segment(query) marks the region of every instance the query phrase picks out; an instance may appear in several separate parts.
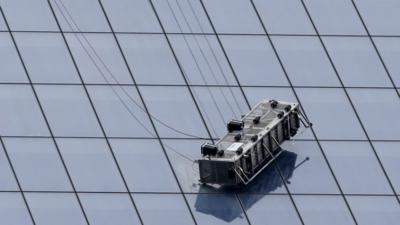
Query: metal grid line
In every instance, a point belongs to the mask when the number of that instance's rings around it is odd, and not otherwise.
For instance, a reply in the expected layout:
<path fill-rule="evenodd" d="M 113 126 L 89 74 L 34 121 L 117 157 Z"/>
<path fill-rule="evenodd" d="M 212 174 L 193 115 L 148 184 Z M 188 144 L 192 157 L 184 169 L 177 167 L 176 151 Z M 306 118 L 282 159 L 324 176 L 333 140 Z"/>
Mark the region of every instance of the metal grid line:
<path fill-rule="evenodd" d="M 394 187 L 385 169 L 381 160 L 376 151 L 375 147 L 372 142 L 366 129 L 353 102 L 346 88 L 343 87 L 343 90 L 353 110 L 362 129 L 375 156 L 380 166 L 391 189 L 395 195 L 396 195 L 396 192 Z M 329 53 L 321 36 L 319 36 L 319 39 L 322 46 L 330 62 L 330 63 L 334 70 L 341 85 L 345 85 L 344 84 L 338 71 Z M 304 2 L 304 0 L 301 0 L 303 6 L 312 24 L 317 35 L 319 35 L 319 32 Z M 396 199 L 399 204 L 400 204 L 400 199 L 397 195 Z"/>
<path fill-rule="evenodd" d="M 77 192 L 71 176 L 68 170 L 65 162 L 63 158 L 59 147 L 55 139 L 48 120 L 45 114 L 44 110 L 40 101 L 37 93 L 33 85 L 31 84 L 30 85 L 30 86 L 36 101 L 40 109 L 41 114 L 43 117 L 49 132 L 52 138 L 51 138 L 54 145 L 57 151 L 57 153 L 62 163 L 63 167 L 65 171 L 74 193 L 74 195 L 78 203 L 86 223 L 86 224 L 90 225 L 87 215 L 83 208 L 83 205 Z M 18 55 L 20 61 L 23 67 L 24 71 L 27 76 L 28 81 L 31 83 L 31 78 L 30 79 L 29 73 L 25 64 L 14 37 L 13 33 L 9 32 L 11 38 L 16 51 Z M 0 5 L 0 10 L 3 17 L 5 23 L 8 29 L 10 28 L 7 20 L 3 11 L 2 7 Z M 29 211 L 30 211 L 29 206 L 30 205 L 26 202 Z M 33 215 L 32 213 L 32 218 L 34 218 Z"/>
<path fill-rule="evenodd" d="M 281 59 L 280 58 L 279 54 L 270 36 L 268 36 L 268 32 L 266 27 L 253 1 L 254 0 L 250 0 L 251 3 L 255 11 L 264 31 L 267 35 L 268 40 L 274 52 L 289 83 L 291 85 L 292 91 L 296 99 L 300 105 L 302 105 L 299 97 L 295 89 L 292 85 L 292 83 L 288 74 Z M 339 190 L 353 220 L 355 224 L 358 224 L 353 212 L 352 211 L 348 202 L 341 187 L 339 182 L 330 164 L 317 136 L 313 127 L 309 127 L 314 137 L 323 157 L 332 175 Z M 304 108 L 302 106 L 304 114 L 307 118 L 307 114 Z M 306 6 L 303 4 L 304 8 Z M 306 8 L 304 9 L 307 10 Z"/>

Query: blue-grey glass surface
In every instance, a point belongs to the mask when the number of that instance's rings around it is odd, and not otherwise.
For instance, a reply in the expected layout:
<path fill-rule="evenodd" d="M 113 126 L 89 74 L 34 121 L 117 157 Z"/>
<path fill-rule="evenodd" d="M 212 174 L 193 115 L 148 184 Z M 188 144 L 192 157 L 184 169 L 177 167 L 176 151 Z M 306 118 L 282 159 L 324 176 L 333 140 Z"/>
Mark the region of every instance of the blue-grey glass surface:
<path fill-rule="evenodd" d="M 347 98 L 345 92 L 340 88 L 331 88 L 327 89 L 321 88 L 296 88 L 296 91 L 305 110 L 310 119 L 313 123 L 313 128 L 315 131 L 318 138 L 323 139 L 366 139 L 366 137 L 350 103 Z M 338 120 L 334 118 L 341 118 Z"/>
<path fill-rule="evenodd" d="M 266 1 L 260 0 L 255 0 L 254 2 L 257 7 L 259 13 L 270 34 L 315 34 L 313 27 L 301 2 L 296 0 L 287 0 L 283 1 L 279 0 Z"/>
<path fill-rule="evenodd" d="M 223 35 L 220 37 L 224 47 L 227 52 L 230 61 L 241 85 L 283 85 L 287 86 L 288 82 L 284 75 L 279 63 L 266 36 L 245 36 Z"/>
<path fill-rule="evenodd" d="M 400 127 L 400 120 L 390 117 L 389 115 L 395 116 L 400 109 L 399 98 L 395 90 L 387 89 L 388 90 L 374 89 L 369 90 L 367 89 L 351 89 L 349 92 L 350 96 L 353 100 L 353 102 L 364 125 L 371 139 L 380 140 L 398 140 L 400 137 L 400 133 L 396 132 Z"/>
<path fill-rule="evenodd" d="M 393 225 L 397 224 L 400 219 L 400 207 L 395 197 L 391 196 L 349 196 L 348 201 L 354 213 L 355 217 L 360 224 L 371 225 L 385 223 L 383 224 Z"/>
<path fill-rule="evenodd" d="M 323 41 L 343 82 L 344 86 L 369 87 L 388 87 L 392 86 L 383 66 L 373 46 L 367 37 L 323 37 Z"/>
<path fill-rule="evenodd" d="M 10 159 L 20 183 L 21 187 L 24 191 L 72 191 L 71 183 L 68 179 L 66 172 L 63 166 L 62 161 L 59 155 L 52 139 L 36 138 L 7 138 L 3 140 L 7 149 Z"/>
<path fill-rule="evenodd" d="M 133 197 L 136 203 L 139 212 L 142 216 L 144 224 L 159 225 L 167 223 L 179 225 L 185 225 L 194 224 L 193 220 L 185 202 L 182 195 L 178 194 L 161 194 L 163 195 L 155 194 L 133 194 Z"/>
<path fill-rule="evenodd" d="M 400 178 L 398 175 L 397 171 L 399 171 L 400 167 L 399 160 L 400 162 L 400 143 L 398 142 L 374 142 L 373 144 L 386 172 L 395 190 L 398 195 L 400 194 Z"/>
<path fill-rule="evenodd" d="M 323 141 L 321 144 L 328 158 L 330 164 L 335 175 L 345 194 L 393 194 L 388 182 L 377 160 L 371 147 L 368 142 L 342 141 L 337 141 L 333 142 L 329 141 Z"/>
<path fill-rule="evenodd" d="M 389 72 L 391 77 L 395 83 L 396 87 L 400 87 L 400 66 L 397 62 L 397 60 L 400 56 L 400 38 L 392 37 L 385 38 L 383 37 L 375 37 L 377 38 L 373 38 L 373 40 L 377 47 L 379 52 L 384 60 L 386 66 Z"/>
<path fill-rule="evenodd" d="M 182 137 L 181 131 L 194 135 L 202 137 L 208 137 L 206 129 L 195 103 L 190 94 L 188 88 L 182 87 L 164 87 L 156 86 L 152 87 L 148 86 L 144 86 L 139 88 L 147 105 L 150 115 L 158 120 L 163 121 L 164 125 L 157 121 L 154 122 L 157 129 L 161 137 Z M 172 126 L 179 131 L 179 133 L 166 127 L 165 125 Z"/>
<path fill-rule="evenodd" d="M 395 23 L 400 19 L 400 15 L 398 14 L 398 10 L 400 7 L 400 2 L 396 0 L 385 0 L 381 1 L 371 0 L 354 0 L 355 4 L 359 10 L 363 18 L 370 33 L 374 35 L 400 35 L 400 27 Z"/>
<path fill-rule="evenodd" d="M 345 202 L 342 196 L 338 195 L 326 196 L 300 195 L 294 196 L 294 200 L 298 207 L 300 214 L 301 214 L 305 224 L 315 225 L 320 224 L 333 224 L 354 225 L 355 223 Z"/>
<path fill-rule="evenodd" d="M 37 224 L 46 225 L 51 225 L 55 224 L 66 225 L 74 224 L 79 225 L 85 225 L 86 223 L 83 212 L 81 209 L 75 194 L 69 193 L 27 193 L 26 195 L 27 203 L 32 213 L 33 219 Z"/>
<path fill-rule="evenodd" d="M 194 0 L 184 0 L 186 1 L 178 0 L 153 0 L 153 2 L 155 9 L 161 20 L 163 26 L 166 32 L 175 33 L 213 33 L 210 23 L 200 1 Z"/>
<path fill-rule="evenodd" d="M 398 117 L 400 110 L 400 38 L 399 15 L 400 3 L 393 0 L 142 0 L 0 0 L 0 225 L 59 225 L 238 224 L 277 224 L 310 225 L 319 224 L 398 225 L 400 220 L 400 121 Z M 200 184 L 197 160 L 202 157 L 200 149 L 203 143 L 215 143 L 227 132 L 226 125 L 229 120 L 238 119 L 264 98 L 298 103 L 312 125 L 312 129 L 305 129 L 302 124 L 293 140 L 282 144 L 282 153 L 247 185 L 232 187 Z"/>
<path fill-rule="evenodd" d="M 360 20 L 355 9 L 352 4 L 352 1 L 346 0 L 337 0 L 333 1 L 327 0 L 305 0 L 304 2 L 317 29 L 320 34 L 343 35 L 357 35 L 366 34 L 361 21 Z"/>
<path fill-rule="evenodd" d="M 140 222 L 135 211 L 134 206 L 128 194 L 112 194 L 90 193 L 79 194 L 80 199 L 84 208 L 90 224 L 103 225 L 115 224 L 124 225 L 139 225 Z"/>
<path fill-rule="evenodd" d="M 46 0 L 38 0 L 34 1 L 28 0 L 1 0 L 0 3 L 9 25 L 12 31 L 18 30 L 23 31 L 57 31 L 57 24 L 55 20 L 51 10 Z"/>
<path fill-rule="evenodd" d="M 109 20 L 114 31 L 119 32 L 161 32 L 161 30 L 155 15 L 148 0 L 137 0 L 133 1 L 129 0 L 102 0 L 101 2 L 107 14 Z"/>
<path fill-rule="evenodd" d="M 119 192 L 126 191 L 122 178 L 118 170 L 116 163 L 113 159 L 112 153 L 105 140 L 99 139 L 84 139 L 82 138 L 78 139 L 70 138 L 60 139 L 62 138 L 56 140 L 63 158 L 68 169 L 76 190 L 80 191 Z"/>
<path fill-rule="evenodd" d="M 131 192 L 179 192 L 177 182 L 169 165 L 162 148 L 158 140 L 135 140 L 115 139 L 110 141 L 117 160 Z"/>
<path fill-rule="evenodd" d="M 33 225 L 33 223 L 29 215 L 26 205 L 23 200 L 20 193 L 0 193 L 0 214 L 2 223 L 9 225 Z"/>
<path fill-rule="evenodd" d="M 210 0 L 203 0 L 204 4 L 207 11 L 218 33 L 241 33 L 260 34 L 264 33 L 261 24 L 258 19 L 256 13 L 253 8 L 250 2 L 246 0 L 235 0 L 237 1 L 223 0 L 218 1 Z"/>
<path fill-rule="evenodd" d="M 304 86 L 340 86 L 340 84 L 318 38 L 306 36 L 277 36 L 272 38 L 274 44 L 281 59 L 287 73 L 293 85 Z"/>
<path fill-rule="evenodd" d="M 138 34 L 133 35 L 131 34 L 118 34 L 118 40 L 136 81 L 139 84 L 184 84 L 184 80 L 177 64 L 164 36 L 159 34 L 148 35 Z"/>
<path fill-rule="evenodd" d="M 153 128 L 150 123 L 149 118 L 134 86 L 124 86 L 116 85 L 114 86 L 94 85 L 92 86 L 87 86 L 91 100 L 100 119 L 103 127 L 108 137 L 154 137 L 155 135 Z M 135 115 L 137 119 L 132 119 L 131 113 Z M 123 102 L 126 104 L 121 104 L 121 98 Z"/>
<path fill-rule="evenodd" d="M 198 84 L 205 85 L 238 85 L 224 55 L 219 45 L 215 36 L 205 35 L 168 35 L 175 53 L 178 59 L 184 74 L 189 84 L 192 85 Z"/>
<path fill-rule="evenodd" d="M 133 82 L 130 74 L 121 54 L 122 54 L 112 34 L 83 34 L 85 35 L 74 33 L 75 34 L 69 33 L 65 35 L 73 56 L 75 60 L 81 76 L 85 83 L 104 84 L 132 84 Z"/>
<path fill-rule="evenodd" d="M 228 224 L 243 225 L 248 224 L 245 217 L 244 212 L 240 204 L 238 195 L 232 194 L 189 194 L 185 196 L 187 196 L 190 207 L 197 221 L 201 224 L 214 224 L 219 225 Z"/>
<path fill-rule="evenodd" d="M 15 33 L 16 42 L 21 51 L 22 57 L 27 69 L 32 82 L 39 83 L 80 83 L 80 80 L 65 44 L 60 34 L 26 33 Z"/>
<path fill-rule="evenodd" d="M 110 31 L 107 21 L 101 8 L 97 0 L 90 0 L 82 1 L 78 0 L 62 1 L 54 0 L 50 1 L 53 7 L 58 20 L 63 31 L 78 31 L 77 27 L 79 27 L 79 31 L 88 32 L 99 32 Z"/>
<path fill-rule="evenodd" d="M 8 33 L 0 33 L 0 59 L 2 63 L 0 70 L 1 75 L 0 78 L 0 82 L 8 83 L 6 82 L 15 83 L 27 83 L 28 81 L 26 74 L 17 53 L 10 36 Z"/>
<path fill-rule="evenodd" d="M 18 186 L 16 181 L 12 170 L 10 166 L 10 163 L 2 146 L 0 146 L 0 190 L 3 190 L 14 191 L 18 190 Z"/>
<path fill-rule="evenodd" d="M 80 136 L 90 136 L 88 137 L 102 136 L 101 130 L 90 102 L 82 86 L 71 86 L 67 85 L 63 86 L 59 85 L 55 86 L 51 85 L 37 85 L 35 88 L 42 106 L 51 128 L 55 136 L 71 136 L 75 137 Z"/>
<path fill-rule="evenodd" d="M 268 223 L 300 225 L 301 221 L 288 195 L 271 195 L 249 194 L 243 194 L 239 196 L 245 210 L 249 218 L 251 224 L 258 225 L 265 224 L 267 220 Z"/>
<path fill-rule="evenodd" d="M 33 136 L 50 135 L 44 119 L 34 95 L 32 89 L 29 85 L 0 85 L 0 105 L 2 106 L 2 110 L 0 110 L 0 134 L 3 136 L 26 136 Z"/>

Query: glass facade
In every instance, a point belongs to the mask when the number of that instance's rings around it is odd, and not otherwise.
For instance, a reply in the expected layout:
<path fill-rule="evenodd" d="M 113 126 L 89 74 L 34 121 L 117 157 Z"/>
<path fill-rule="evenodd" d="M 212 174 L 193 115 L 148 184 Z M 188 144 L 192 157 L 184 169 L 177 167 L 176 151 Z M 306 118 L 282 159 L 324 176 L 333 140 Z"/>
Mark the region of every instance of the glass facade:
<path fill-rule="evenodd" d="M 398 224 L 400 220 L 400 68 L 398 61 L 400 54 L 399 2 L 394 0 L 269 0 L 10 0 L 0 0 L 0 224 L 15 225 L 80 224 L 84 225 L 211 224 L 297 224 L 301 225 L 326 224 Z M 198 184 L 197 165 L 191 162 L 200 156 L 200 144 L 216 140 L 226 133 L 226 122 L 242 115 L 263 98 L 299 102 L 314 126 L 298 134 L 295 141 L 283 144 L 285 151 L 248 186 L 232 188 L 215 188 Z"/>

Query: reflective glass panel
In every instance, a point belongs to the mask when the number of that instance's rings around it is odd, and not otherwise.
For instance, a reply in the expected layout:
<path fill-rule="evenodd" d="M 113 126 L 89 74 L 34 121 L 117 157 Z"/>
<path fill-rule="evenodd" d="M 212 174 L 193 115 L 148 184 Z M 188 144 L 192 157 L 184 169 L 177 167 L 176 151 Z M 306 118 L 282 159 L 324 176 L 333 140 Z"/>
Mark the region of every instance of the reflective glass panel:
<path fill-rule="evenodd" d="M 80 80 L 70 56 L 70 55 L 60 34 L 40 33 L 14 33 L 18 46 L 32 82 L 43 83 L 80 83 Z"/>
<path fill-rule="evenodd" d="M 101 131 L 98 123 L 88 98 L 85 93 L 82 86 L 55 85 L 37 85 L 35 88 L 38 94 L 41 103 L 44 109 L 47 118 L 53 131 L 55 136 L 91 136 L 89 137 L 97 136 L 101 136 Z"/>
<path fill-rule="evenodd" d="M 185 225 L 194 224 L 193 220 L 184 201 L 181 194 L 165 194 L 161 195 L 153 194 L 134 194 L 133 196 L 139 212 L 143 220 L 144 224 L 157 225 L 162 225 L 166 223 L 180 225 Z"/>
<path fill-rule="evenodd" d="M 0 105 L 3 107 L 0 111 L 0 134 L 3 136 L 36 136 L 49 135 L 49 133 L 37 102 L 33 93 L 32 88 L 28 85 L 0 85 Z"/>
<path fill-rule="evenodd" d="M 400 195 L 400 176 L 398 176 L 398 171 L 400 171 L 400 150 L 399 152 L 400 146 L 400 142 L 374 142 L 373 144 L 378 155 L 382 163 L 384 168 L 390 179 L 392 184 L 398 195 Z"/>
<path fill-rule="evenodd" d="M 52 139 L 32 138 L 5 138 L 4 142 L 12 162 L 13 166 L 21 184 L 21 188 L 25 191 L 72 191 L 72 189 L 66 173 Z"/>
<path fill-rule="evenodd" d="M 2 64 L 0 67 L 0 82 L 26 83 L 28 82 L 27 77 L 17 53 L 16 49 L 12 41 L 11 36 L 7 33 L 0 33 L 0 60 Z"/>
<path fill-rule="evenodd" d="M 258 85 L 256 86 L 265 85 L 283 85 L 288 86 L 288 82 L 268 40 L 266 36 L 244 36 L 224 35 L 220 37 L 241 85 Z"/>
<path fill-rule="evenodd" d="M 389 194 L 393 193 L 375 156 L 368 142 L 357 142 L 343 141 L 327 142 L 323 141 L 321 143 L 336 177 L 345 194 Z"/>
<path fill-rule="evenodd" d="M 179 192 L 178 185 L 158 140 L 139 140 L 115 139 L 111 141 L 112 147 L 126 181 L 131 192 Z"/>
<path fill-rule="evenodd" d="M 32 221 L 29 215 L 26 205 L 23 200 L 20 193 L 0 193 L 0 215 L 2 223 L 9 225 L 33 225 Z"/>
<path fill-rule="evenodd" d="M 400 38 L 396 37 L 390 37 L 386 38 L 382 37 L 377 37 L 373 38 L 374 42 L 377 46 L 378 50 L 379 51 L 390 74 L 396 86 L 396 87 L 400 87 L 400 65 L 397 63 L 400 56 Z"/>
<path fill-rule="evenodd" d="M 18 190 L 18 187 L 11 169 L 10 166 L 9 162 L 4 151 L 3 147 L 0 144 L 0 189 L 1 191 L 12 190 Z"/>
<path fill-rule="evenodd" d="M 77 191 L 105 191 L 112 192 L 110 191 L 121 192 L 126 191 L 121 177 L 109 148 L 104 139 L 85 139 L 81 138 L 79 139 L 69 138 L 67 139 L 57 139 L 60 150 Z"/>

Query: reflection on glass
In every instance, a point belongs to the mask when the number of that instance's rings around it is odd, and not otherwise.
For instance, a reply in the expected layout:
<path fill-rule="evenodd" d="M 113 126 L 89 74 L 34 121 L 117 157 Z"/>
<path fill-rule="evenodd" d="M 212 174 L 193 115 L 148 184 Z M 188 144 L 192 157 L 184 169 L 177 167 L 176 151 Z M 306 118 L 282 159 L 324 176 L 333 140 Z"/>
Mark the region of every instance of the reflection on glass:
<path fill-rule="evenodd" d="M 198 194 L 195 201 L 194 206 L 195 210 L 200 213 L 207 214 L 228 222 L 232 221 L 242 216 L 242 211 L 239 207 L 239 205 L 232 204 L 237 200 L 233 198 L 232 194 L 243 193 L 253 193 L 241 196 L 241 203 L 246 210 L 265 196 L 260 194 L 267 194 L 285 186 L 280 174 L 286 179 L 286 183 L 291 178 L 296 167 L 297 154 L 284 150 L 276 160 L 273 167 L 271 166 L 266 168 L 250 183 L 246 186 L 230 187 L 222 187 L 218 188 L 220 192 L 225 194 L 221 196 L 217 196 L 216 194 Z M 212 189 L 218 189 L 216 187 L 208 185 L 202 185 L 199 192 L 202 193 L 206 192 L 210 193 Z M 279 173 L 275 170 L 278 169 Z M 258 192 L 259 194 L 253 194 Z"/>

